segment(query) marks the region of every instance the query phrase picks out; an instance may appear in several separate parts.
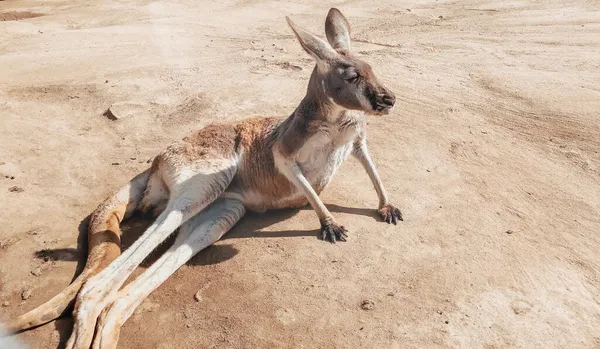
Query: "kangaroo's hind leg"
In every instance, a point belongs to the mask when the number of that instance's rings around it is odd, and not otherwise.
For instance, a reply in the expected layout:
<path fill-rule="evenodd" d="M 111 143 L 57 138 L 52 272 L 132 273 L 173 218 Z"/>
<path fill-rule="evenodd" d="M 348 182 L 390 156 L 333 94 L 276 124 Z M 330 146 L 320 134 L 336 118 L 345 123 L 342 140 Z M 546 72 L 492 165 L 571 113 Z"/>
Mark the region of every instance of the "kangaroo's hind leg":
<path fill-rule="evenodd" d="M 233 157 L 226 157 L 218 155 L 208 155 L 191 163 L 186 163 L 175 157 L 165 160 L 165 164 L 162 168 L 164 182 L 169 186 L 170 196 L 167 206 L 152 225 L 130 247 L 105 269 L 87 281 L 78 295 L 74 311 L 74 325 L 73 332 L 65 348 L 89 349 L 92 342 L 97 318 L 105 307 L 114 301 L 120 288 L 129 276 L 144 259 L 151 252 L 182 224 L 202 210 L 219 197 L 232 180 L 237 168 L 237 160 Z"/>
<path fill-rule="evenodd" d="M 92 348 L 97 349 L 116 349 L 121 327 L 142 301 L 180 267 L 201 250 L 211 245 L 222 237 L 228 230 L 232 228 L 244 214 L 246 210 L 243 204 L 238 200 L 220 198 L 204 210 L 185 223 L 181 228 L 176 240 L 173 245 L 166 253 L 141 275 L 118 292 L 117 299 L 104 310 L 98 321 L 95 339 Z"/>

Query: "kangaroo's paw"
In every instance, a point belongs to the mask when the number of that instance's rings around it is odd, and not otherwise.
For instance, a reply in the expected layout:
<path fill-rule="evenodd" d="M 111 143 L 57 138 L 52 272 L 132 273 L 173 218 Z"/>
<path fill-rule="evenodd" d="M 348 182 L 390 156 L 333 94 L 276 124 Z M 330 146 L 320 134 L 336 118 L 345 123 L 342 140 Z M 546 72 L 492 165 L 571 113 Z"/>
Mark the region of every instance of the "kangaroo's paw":
<path fill-rule="evenodd" d="M 384 222 L 391 223 L 395 224 L 396 225 L 398 221 L 403 221 L 402 213 L 401 213 L 400 209 L 399 209 L 394 206 L 390 204 L 387 204 L 378 210 L 378 211 Z"/>
<path fill-rule="evenodd" d="M 325 222 L 327 223 L 322 223 L 321 228 L 321 236 L 324 241 L 329 241 L 334 244 L 336 241 L 346 241 L 347 237 L 348 230 L 344 227 L 339 225 L 335 222 Z"/>

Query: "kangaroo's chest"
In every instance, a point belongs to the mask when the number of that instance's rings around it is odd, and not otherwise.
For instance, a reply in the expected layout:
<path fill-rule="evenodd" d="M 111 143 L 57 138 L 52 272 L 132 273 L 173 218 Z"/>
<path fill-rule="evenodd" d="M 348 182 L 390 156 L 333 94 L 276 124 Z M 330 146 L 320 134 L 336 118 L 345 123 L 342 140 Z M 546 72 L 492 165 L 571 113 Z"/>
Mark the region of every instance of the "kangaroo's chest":
<path fill-rule="evenodd" d="M 318 192 L 322 191 L 331 180 L 337 170 L 352 151 L 354 142 L 362 129 L 363 119 L 352 115 L 349 115 L 335 123 L 315 122 L 310 126 L 314 128 L 314 133 L 303 145 L 298 153 L 296 160 L 304 175 L 311 184 L 314 189 Z"/>

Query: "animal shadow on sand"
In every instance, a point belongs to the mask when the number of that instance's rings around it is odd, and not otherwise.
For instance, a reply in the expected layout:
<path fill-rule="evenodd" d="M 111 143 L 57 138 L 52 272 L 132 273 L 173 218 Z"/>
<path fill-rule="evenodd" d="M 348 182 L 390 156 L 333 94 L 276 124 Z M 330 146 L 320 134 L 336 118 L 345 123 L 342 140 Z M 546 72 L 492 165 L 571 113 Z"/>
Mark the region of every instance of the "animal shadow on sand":
<path fill-rule="evenodd" d="M 297 230 L 263 231 L 263 229 L 292 217 L 302 210 L 312 210 L 309 206 L 297 209 L 287 209 L 270 211 L 265 213 L 257 213 L 249 212 L 226 234 L 220 240 L 225 240 L 239 238 L 271 238 L 290 237 L 319 236 L 320 229 L 312 230 Z M 87 245 L 87 237 L 90 214 L 79 223 L 78 231 L 77 248 L 44 249 L 35 252 L 35 257 L 47 261 L 70 261 L 77 262 L 76 271 L 72 281 L 84 270 L 88 250 Z M 230 244 L 219 244 L 210 246 L 201 251 L 187 262 L 186 265 L 201 266 L 218 264 L 234 257 L 239 251 Z M 121 239 L 122 251 L 126 250 L 135 240 L 139 238 L 155 219 L 147 215 L 136 214 L 121 224 L 122 235 Z M 62 316 L 54 322 L 55 329 L 59 332 L 59 348 L 64 348 L 73 327 L 73 321 L 71 316 Z M 332 212 L 344 213 L 367 216 L 376 220 L 380 220 L 375 209 L 346 207 L 330 204 L 326 207 Z M 174 242 L 177 231 L 158 247 L 139 265 L 143 268 L 147 268 L 159 258 Z M 65 313 L 70 314 L 72 309 L 68 309 Z"/>

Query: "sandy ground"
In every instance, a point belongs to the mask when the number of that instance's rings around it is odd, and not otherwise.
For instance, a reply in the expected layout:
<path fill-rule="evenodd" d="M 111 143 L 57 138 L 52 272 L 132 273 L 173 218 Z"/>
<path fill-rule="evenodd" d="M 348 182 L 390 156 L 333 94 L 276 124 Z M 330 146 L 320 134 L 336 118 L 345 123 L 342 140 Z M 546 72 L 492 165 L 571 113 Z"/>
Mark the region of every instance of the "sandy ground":
<path fill-rule="evenodd" d="M 318 220 L 310 209 L 248 215 L 219 243 L 204 251 L 179 270 L 141 305 L 121 331 L 121 348 L 600 348 L 600 125 L 600 6 L 596 0 L 520 1 L 349 1 L 198 1 L 164 2 L 91 0 L 87 2 L 7 0 L 0 3 L 0 321 L 19 315 L 51 298 L 72 280 L 83 253 L 78 247 L 78 232 L 85 230 L 87 216 L 103 198 L 149 165 L 145 162 L 167 144 L 212 121 L 237 119 L 258 115 L 289 115 L 303 96 L 313 63 L 295 40 L 283 17 L 288 14 L 299 24 L 322 36 L 326 11 L 334 4 L 344 12 L 353 26 L 354 48 L 372 65 L 399 100 L 394 114 L 369 119 L 369 146 L 393 202 L 402 208 L 406 220 L 397 227 L 379 223 L 374 211 L 378 200 L 366 174 L 355 160 L 348 160 L 321 198 L 352 235 L 348 242 L 331 245 L 317 239 Z M 70 317 L 16 336 L 33 348 L 59 348 L 71 332 Z M 147 222 L 139 220 L 124 226 L 128 245 L 140 233 Z M 111 120 L 102 114 L 113 104 L 121 119 Z M 365 299 L 375 304 L 369 311 L 360 307 Z M 22 300 L 23 291 L 32 292 L 28 300 Z"/>

